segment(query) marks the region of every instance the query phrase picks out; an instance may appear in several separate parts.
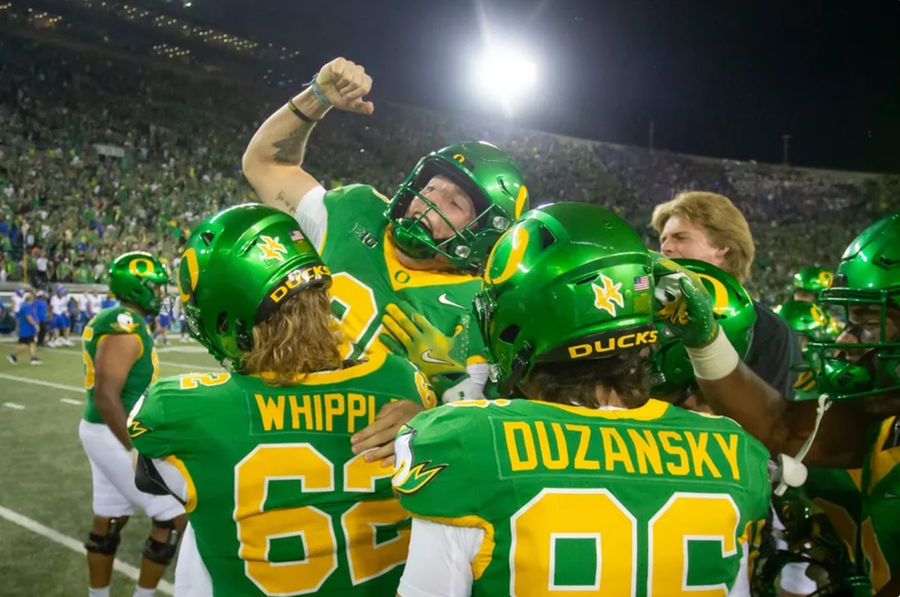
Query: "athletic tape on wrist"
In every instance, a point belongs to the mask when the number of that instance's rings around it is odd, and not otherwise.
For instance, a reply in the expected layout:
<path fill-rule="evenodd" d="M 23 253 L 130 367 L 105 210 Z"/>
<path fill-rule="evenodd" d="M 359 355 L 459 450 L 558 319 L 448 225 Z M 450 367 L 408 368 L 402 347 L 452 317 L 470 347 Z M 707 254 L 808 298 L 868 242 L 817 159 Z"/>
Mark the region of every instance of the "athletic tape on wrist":
<path fill-rule="evenodd" d="M 692 364 L 696 379 L 717 380 L 725 377 L 736 369 L 740 359 L 736 351 L 729 341 L 720 326 L 716 339 L 706 346 L 698 348 L 685 347 Z"/>

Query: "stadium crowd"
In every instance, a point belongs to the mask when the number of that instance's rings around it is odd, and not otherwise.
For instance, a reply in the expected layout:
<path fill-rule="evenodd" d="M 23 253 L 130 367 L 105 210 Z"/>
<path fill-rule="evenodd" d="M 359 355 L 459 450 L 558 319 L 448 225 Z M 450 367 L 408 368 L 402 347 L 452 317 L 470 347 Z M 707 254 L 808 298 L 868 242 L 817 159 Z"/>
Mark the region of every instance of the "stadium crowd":
<path fill-rule="evenodd" d="M 258 86 L 237 86 L 212 77 L 198 80 L 148 65 L 125 62 L 108 55 L 73 52 L 12 37 L 0 40 L 0 126 L 4 132 L 0 145 L 0 281 L 28 280 L 42 287 L 46 282 L 103 282 L 108 262 L 127 248 L 149 250 L 171 266 L 193 226 L 220 207 L 256 199 L 240 172 L 241 151 L 263 115 L 285 100 L 277 89 L 260 98 Z M 419 155 L 458 139 L 488 139 L 509 152 L 522 166 L 537 202 L 565 199 L 605 204 L 633 225 L 654 246 L 649 221 L 653 207 L 685 189 L 706 189 L 728 195 L 748 218 L 757 246 L 757 258 L 748 287 L 768 306 L 783 301 L 792 273 L 807 265 L 829 266 L 858 229 L 900 206 L 900 177 L 811 170 L 689 156 L 562 137 L 539 132 L 468 121 L 423 110 L 382 103 L 363 128 L 345 114 L 334 114 L 317 131 L 317 151 L 309 156 L 308 164 L 328 188 L 362 179 L 390 195 Z"/>

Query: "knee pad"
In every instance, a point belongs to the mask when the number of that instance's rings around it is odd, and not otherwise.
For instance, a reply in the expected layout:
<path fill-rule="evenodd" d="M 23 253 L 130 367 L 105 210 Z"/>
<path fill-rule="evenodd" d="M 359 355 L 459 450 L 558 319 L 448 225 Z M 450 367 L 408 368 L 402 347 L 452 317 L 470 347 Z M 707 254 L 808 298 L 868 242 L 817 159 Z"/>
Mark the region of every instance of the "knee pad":
<path fill-rule="evenodd" d="M 102 535 L 91 532 L 88 540 L 84 545 L 88 552 L 98 553 L 105 555 L 115 555 L 121 539 L 120 532 L 125 520 L 117 518 L 110 518 L 107 533 Z"/>
<path fill-rule="evenodd" d="M 143 557 L 155 563 L 165 566 L 169 564 L 175 555 L 180 537 L 180 533 L 175 527 L 174 520 L 161 521 L 153 520 L 153 526 L 156 528 L 168 529 L 167 539 L 164 541 L 159 541 L 150 536 L 146 541 L 143 553 Z"/>

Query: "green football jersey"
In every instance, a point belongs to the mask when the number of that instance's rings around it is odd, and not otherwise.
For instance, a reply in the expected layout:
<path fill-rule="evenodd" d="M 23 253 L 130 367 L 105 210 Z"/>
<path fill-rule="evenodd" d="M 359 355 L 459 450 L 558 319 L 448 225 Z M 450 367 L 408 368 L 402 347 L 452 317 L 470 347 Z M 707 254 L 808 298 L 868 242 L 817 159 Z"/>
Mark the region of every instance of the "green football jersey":
<path fill-rule="evenodd" d="M 115 306 L 103 310 L 93 317 L 85 327 L 82 334 L 83 348 L 84 384 L 87 394 L 87 400 L 83 415 L 84 420 L 94 423 L 103 423 L 104 421 L 94 403 L 94 393 L 95 376 L 94 361 L 98 347 L 105 337 L 115 334 L 133 334 L 141 343 L 141 354 L 129 372 L 124 386 L 121 392 L 121 398 L 126 414 L 131 409 L 150 384 L 157 380 L 159 367 L 158 358 L 152 337 L 142 315 L 132 309 L 122 306 Z"/>
<path fill-rule="evenodd" d="M 394 595 L 406 557 L 409 535 L 409 517 L 390 492 L 391 469 L 352 454 L 349 437 L 373 421 L 380 407 L 395 399 L 410 399 L 431 408 L 436 400 L 422 374 L 403 358 L 383 354 L 350 368 L 307 375 L 290 387 L 270 387 L 259 377 L 225 373 L 191 374 L 162 380 L 153 386 L 129 417 L 129 433 L 134 446 L 147 457 L 168 459 L 182 472 L 188 486 L 186 510 L 195 531 L 199 553 L 211 576 L 215 596 L 298 595 L 319 591 L 323 595 Z"/>
<path fill-rule="evenodd" d="M 474 318 L 472 305 L 474 296 L 481 288 L 481 278 L 461 274 L 410 269 L 403 266 L 396 257 L 396 249 L 388 230 L 389 220 L 384 216 L 389 200 L 368 185 L 351 185 L 327 192 L 324 199 L 327 216 L 326 235 L 319 249 L 323 261 L 332 271 L 332 307 L 350 344 L 344 347 L 343 357 L 353 359 L 366 352 L 387 350 L 377 337 L 384 330 L 381 321 L 387 304 L 406 301 L 445 334 L 452 335 L 462 326 L 464 339 L 469 343 L 465 352 L 469 358 L 468 364 L 486 362 L 481 336 Z"/>
<path fill-rule="evenodd" d="M 826 514 L 831 525 L 843 540 L 860 574 L 870 576 L 875 593 L 892 578 L 900 575 L 900 465 L 900 446 L 897 435 L 899 429 L 897 417 L 890 417 L 877 428 L 864 468 L 857 469 L 810 468 L 804 488 L 818 510 Z"/>
<path fill-rule="evenodd" d="M 393 483 L 402 505 L 415 516 L 448 524 L 483 528 L 485 537 L 472 564 L 474 596 L 607 595 L 679 595 L 705 587 L 711 594 L 726 594 L 739 580 L 746 588 L 749 551 L 768 509 L 770 489 L 767 473 L 768 451 L 730 419 L 700 415 L 654 400 L 633 410 L 602 410 L 525 400 L 459 401 L 416 416 L 399 434 L 396 441 L 397 461 Z"/>

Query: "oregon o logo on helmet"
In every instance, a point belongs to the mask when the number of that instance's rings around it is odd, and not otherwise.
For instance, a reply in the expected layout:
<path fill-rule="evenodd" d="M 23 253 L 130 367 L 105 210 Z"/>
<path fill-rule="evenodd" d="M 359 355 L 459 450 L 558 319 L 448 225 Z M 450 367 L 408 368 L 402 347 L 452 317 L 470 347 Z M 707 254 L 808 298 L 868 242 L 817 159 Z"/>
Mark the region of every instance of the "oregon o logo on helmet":
<path fill-rule="evenodd" d="M 818 275 L 818 279 L 821 284 L 826 287 L 831 288 L 833 281 L 833 274 L 828 271 L 821 271 Z"/>
<path fill-rule="evenodd" d="M 452 156 L 452 159 L 459 162 L 460 163 L 465 163 L 466 159 L 465 156 L 459 153 L 457 153 Z"/>
<path fill-rule="evenodd" d="M 199 265 L 197 259 L 196 250 L 193 248 L 189 248 L 184 253 L 182 257 L 182 271 L 186 266 L 189 279 L 189 292 L 185 292 L 182 286 L 182 275 L 178 275 L 178 286 L 180 299 L 184 303 L 189 302 L 191 297 L 190 293 L 196 289 L 199 273 Z"/>
<path fill-rule="evenodd" d="M 657 342 L 658 336 L 657 330 L 647 330 L 645 331 L 628 333 L 618 336 L 613 336 L 603 339 L 597 340 L 592 343 L 574 345 L 567 348 L 571 359 L 582 358 L 597 353 L 604 353 L 619 349 L 632 348 L 645 345 L 651 345 Z"/>
<path fill-rule="evenodd" d="M 129 261 L 129 272 L 134 275 L 141 276 L 154 273 L 155 271 L 155 266 L 152 260 L 145 257 L 137 257 Z M 138 266 L 139 263 L 145 264 L 142 272 Z"/>
<path fill-rule="evenodd" d="M 528 230 L 523 227 L 508 230 L 497 242 L 497 246 L 500 246 L 501 242 L 506 235 L 511 233 L 513 234 L 512 245 L 503 270 L 498 276 L 494 277 L 490 276 L 490 271 L 493 267 L 494 260 L 497 255 L 496 251 L 492 254 L 485 272 L 485 278 L 488 283 L 499 284 L 511 278 L 516 271 L 523 258 L 528 245 L 529 237 Z"/>
<path fill-rule="evenodd" d="M 703 280 L 708 282 L 712 285 L 714 304 L 713 309 L 716 314 L 721 314 L 727 311 L 729 294 L 727 289 L 721 281 L 707 274 L 696 272 L 694 273 Z"/>

